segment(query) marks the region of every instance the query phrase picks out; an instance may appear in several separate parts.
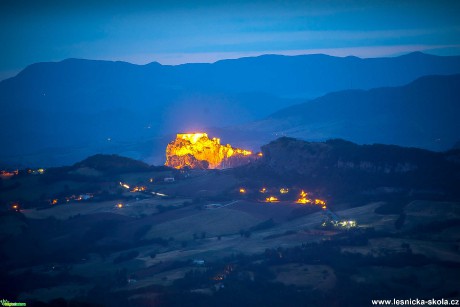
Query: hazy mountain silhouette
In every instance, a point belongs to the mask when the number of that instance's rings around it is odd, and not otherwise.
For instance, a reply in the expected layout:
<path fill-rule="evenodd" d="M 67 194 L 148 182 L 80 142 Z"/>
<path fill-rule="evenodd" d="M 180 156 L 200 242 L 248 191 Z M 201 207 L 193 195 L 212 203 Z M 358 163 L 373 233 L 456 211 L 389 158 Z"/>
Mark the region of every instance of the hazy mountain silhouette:
<path fill-rule="evenodd" d="M 446 150 L 452 148 L 460 137 L 460 75 L 430 76 L 423 77 L 405 86 L 380 88 L 369 90 L 350 90 L 331 93 L 310 101 L 283 109 L 260 121 L 234 128 L 226 134 L 242 136 L 238 131 L 244 131 L 246 135 L 250 135 L 249 131 L 263 142 L 276 136 L 284 135 L 312 140 L 323 140 L 331 138 L 342 138 L 360 143 L 378 143 L 417 147 L 435 150 Z"/>
<path fill-rule="evenodd" d="M 162 146 L 152 144 L 147 152 L 144 146 L 154 138 L 184 130 L 200 130 L 209 126 L 221 127 L 240 124 L 262 118 L 280 109 L 332 91 L 348 89 L 369 89 L 374 87 L 403 85 L 421 76 L 431 74 L 451 74 L 460 72 L 460 57 L 442 57 L 416 53 L 412 53 L 401 57 L 366 59 L 351 57 L 342 58 L 323 55 L 287 56 L 268 55 L 259 57 L 220 61 L 213 64 L 187 64 L 175 66 L 167 66 L 156 63 L 137 65 L 121 62 L 116 62 L 70 59 L 55 63 L 40 63 L 31 65 L 14 77 L 0 82 L 0 111 L 3 116 L 0 126 L 2 144 L 8 144 L 2 150 L 0 158 L 5 162 L 12 161 L 27 164 L 33 161 L 48 165 L 70 163 L 96 152 L 118 153 L 137 158 L 146 158 Z"/>

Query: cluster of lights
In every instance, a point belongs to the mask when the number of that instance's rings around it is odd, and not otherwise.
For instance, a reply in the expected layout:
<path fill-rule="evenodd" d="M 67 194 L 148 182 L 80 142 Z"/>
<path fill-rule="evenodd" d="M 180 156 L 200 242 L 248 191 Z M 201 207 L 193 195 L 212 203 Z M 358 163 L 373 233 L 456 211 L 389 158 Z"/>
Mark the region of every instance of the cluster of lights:
<path fill-rule="evenodd" d="M 45 170 L 46 169 L 40 168 L 36 170 L 29 169 L 27 172 L 29 173 L 27 174 L 44 174 Z"/>
<path fill-rule="evenodd" d="M 301 204 L 312 204 L 319 205 L 323 208 L 321 209 L 326 209 L 326 201 L 319 199 L 312 199 L 308 198 L 308 193 L 306 193 L 303 189 L 300 194 L 298 200 L 297 198 L 296 203 Z"/>
<path fill-rule="evenodd" d="M 19 174 L 19 171 L 18 170 L 10 171 L 9 171 L 4 170 L 0 171 L 0 176 L 3 177 L 10 177 L 15 176 Z"/>
<path fill-rule="evenodd" d="M 0 170 L 0 176 L 6 178 L 19 175 L 19 171 L 17 168 L 16 170 L 10 171 L 4 170 Z M 24 172 L 27 171 L 27 174 L 43 174 L 45 173 L 45 169 L 41 168 L 35 170 L 31 169 L 24 170 Z"/>
<path fill-rule="evenodd" d="M 139 187 L 137 186 L 133 188 L 129 191 L 132 192 L 137 192 L 146 191 L 146 187 L 145 186 L 141 186 Z"/>
<path fill-rule="evenodd" d="M 279 190 L 281 194 L 285 194 L 289 193 L 289 189 L 287 188 L 282 188 Z"/>
<path fill-rule="evenodd" d="M 266 198 L 265 201 L 266 202 L 272 203 L 277 202 L 279 202 L 279 199 L 277 197 L 273 196 L 270 196 Z"/>
<path fill-rule="evenodd" d="M 321 199 L 314 199 L 308 198 L 308 193 L 307 193 L 303 190 L 301 190 L 299 197 L 295 202 L 295 203 L 300 204 L 312 204 L 321 206 L 322 210 L 327 208 L 326 203 L 326 201 Z M 266 198 L 265 196 L 264 201 L 270 203 L 278 202 L 281 200 L 276 196 L 272 195 L 267 197 Z M 279 193 L 282 194 L 287 194 L 290 192 L 289 188 L 279 188 Z M 263 187 L 259 189 L 259 193 L 260 193 L 264 194 L 268 192 L 267 187 Z M 247 192 L 246 188 L 242 187 L 240 188 L 239 189 L 239 193 L 242 194 L 246 194 Z"/>
<path fill-rule="evenodd" d="M 331 225 L 338 228 L 343 228 L 348 229 L 357 227 L 357 224 L 355 220 L 344 220 L 336 221 L 338 220 L 334 220 L 327 222 L 328 221 L 324 221 L 321 225 L 324 227 Z"/>
<path fill-rule="evenodd" d="M 131 186 L 129 184 L 121 182 L 119 182 L 119 185 L 123 188 L 124 188 L 131 191 L 129 192 L 142 192 L 147 190 L 148 189 L 144 186 L 135 186 L 131 188 Z M 149 181 L 152 182 L 153 182 L 153 178 L 150 178 Z"/>
<path fill-rule="evenodd" d="M 61 202 L 65 202 L 64 201 L 68 203 L 73 200 L 80 201 L 87 200 L 94 197 L 93 194 L 85 193 L 87 194 L 76 195 L 72 195 L 68 197 L 62 198 L 61 200 L 57 198 L 49 200 L 49 203 L 52 205 L 56 205 Z"/>

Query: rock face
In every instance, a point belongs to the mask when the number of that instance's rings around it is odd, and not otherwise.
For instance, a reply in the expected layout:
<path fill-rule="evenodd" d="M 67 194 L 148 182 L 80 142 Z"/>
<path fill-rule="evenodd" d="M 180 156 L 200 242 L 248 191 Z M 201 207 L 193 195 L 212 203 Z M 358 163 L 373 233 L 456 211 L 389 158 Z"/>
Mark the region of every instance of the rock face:
<path fill-rule="evenodd" d="M 284 137 L 276 140 L 262 147 L 263 157 L 256 162 L 238 170 L 239 176 L 250 181 L 260 180 L 267 182 L 301 184 L 310 190 L 327 191 L 345 197 L 364 195 L 373 195 L 377 193 L 386 193 L 390 191 L 403 191 L 412 197 L 419 195 L 451 195 L 458 198 L 458 178 L 460 178 L 460 166 L 457 162 L 458 152 L 454 150 L 445 153 L 433 152 L 420 149 L 378 144 L 368 145 L 359 145 L 346 141 L 337 139 L 324 142 L 310 142 Z"/>
<path fill-rule="evenodd" d="M 214 138 L 210 139 L 206 133 L 191 133 L 187 134 L 177 134 L 176 139 L 168 144 L 166 150 L 166 166 L 173 167 L 179 169 L 186 167 L 197 169 L 218 169 L 234 167 L 249 163 L 257 157 L 250 151 L 232 147 L 228 144 L 222 145 L 219 138 Z"/>
<path fill-rule="evenodd" d="M 306 175 L 335 172 L 359 172 L 373 174 L 400 174 L 413 172 L 424 167 L 422 161 L 427 161 L 424 163 L 437 163 L 440 159 L 436 153 L 424 150 L 387 145 L 359 145 L 346 141 L 337 139 L 324 142 L 307 142 L 291 138 L 284 137 L 263 146 L 262 150 L 264 158 L 260 161 L 271 169 L 281 174 L 295 174 L 303 176 Z"/>
<path fill-rule="evenodd" d="M 165 165 L 179 169 L 183 168 L 188 167 L 196 169 L 208 169 L 209 167 L 209 162 L 204 160 L 200 160 L 196 159 L 193 155 L 189 154 L 185 154 L 187 155 L 180 156 L 176 155 L 168 156 Z"/>

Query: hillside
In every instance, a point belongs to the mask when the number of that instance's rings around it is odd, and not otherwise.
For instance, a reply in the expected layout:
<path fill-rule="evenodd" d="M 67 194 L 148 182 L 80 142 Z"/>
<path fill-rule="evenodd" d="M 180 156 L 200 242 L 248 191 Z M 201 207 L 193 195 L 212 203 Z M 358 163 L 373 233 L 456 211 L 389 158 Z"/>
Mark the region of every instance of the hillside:
<path fill-rule="evenodd" d="M 209 126 L 221 127 L 240 124 L 265 117 L 282 108 L 334 91 L 349 89 L 367 89 L 384 86 L 401 86 L 423 75 L 460 73 L 460 57 L 444 57 L 413 53 L 399 57 L 363 59 L 352 57 L 341 58 L 323 55 L 287 56 L 268 55 L 259 57 L 220 61 L 213 64 L 189 64 L 169 66 L 152 63 L 145 65 L 134 65 L 129 63 L 72 59 L 54 63 L 40 63 L 31 65 L 14 77 L 0 82 L 0 109 L 4 119 L 0 122 L 1 142 L 8 145 L 3 148 L 0 157 L 2 161 L 22 165 L 42 163 L 46 166 L 72 163 L 95 152 L 116 153 L 144 159 L 152 158 L 153 147 L 162 148 L 166 144 L 160 136 L 181 131 L 199 130 Z"/>
<path fill-rule="evenodd" d="M 274 182 L 281 182 L 303 186 L 312 191 L 316 190 L 342 200 L 350 200 L 354 202 L 358 202 L 363 199 L 372 199 L 385 195 L 396 200 L 415 199 L 422 197 L 429 199 L 437 199 L 446 197 L 456 199 L 460 198 L 457 183 L 460 178 L 460 165 L 455 157 L 459 155 L 458 151 L 452 151 L 444 153 L 438 153 L 415 148 L 408 148 L 391 145 L 359 145 L 343 140 L 331 140 L 324 142 L 308 142 L 291 138 L 282 137 L 262 147 L 263 157 L 250 165 L 242 167 L 236 170 L 237 174 L 249 182 L 264 182 L 268 184 Z"/>

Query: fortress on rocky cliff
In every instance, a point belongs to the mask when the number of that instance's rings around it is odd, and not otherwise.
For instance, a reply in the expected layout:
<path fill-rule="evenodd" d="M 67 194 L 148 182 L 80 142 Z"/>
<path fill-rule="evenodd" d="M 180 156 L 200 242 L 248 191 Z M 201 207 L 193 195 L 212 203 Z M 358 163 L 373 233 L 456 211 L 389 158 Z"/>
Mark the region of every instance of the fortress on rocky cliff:
<path fill-rule="evenodd" d="M 166 166 L 173 167 L 179 169 L 186 167 L 198 169 L 219 169 L 239 166 L 248 163 L 258 157 L 250 151 L 232 147 L 230 144 L 222 145 L 219 138 L 209 138 L 205 132 L 198 133 L 181 133 L 176 135 L 176 139 L 168 144 L 166 150 Z"/>

